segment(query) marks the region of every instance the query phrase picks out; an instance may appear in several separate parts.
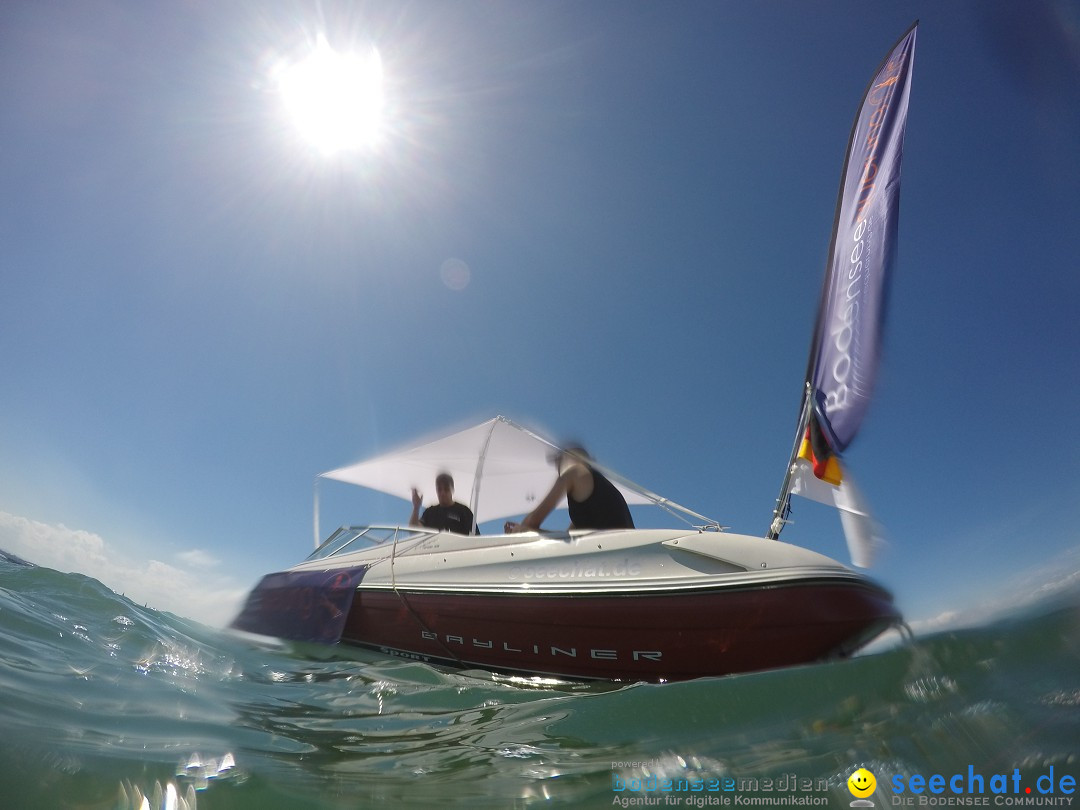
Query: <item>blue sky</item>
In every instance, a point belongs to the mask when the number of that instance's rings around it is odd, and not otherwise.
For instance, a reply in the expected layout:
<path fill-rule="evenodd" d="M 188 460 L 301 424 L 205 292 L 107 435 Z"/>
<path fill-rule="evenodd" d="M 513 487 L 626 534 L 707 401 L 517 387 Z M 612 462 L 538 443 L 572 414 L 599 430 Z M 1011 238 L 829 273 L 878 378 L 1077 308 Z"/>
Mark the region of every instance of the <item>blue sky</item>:
<path fill-rule="evenodd" d="M 0 13 L 0 301 L 0 546 L 57 569 L 81 571 L 154 606 L 222 625 L 259 575 L 296 562 L 311 549 L 311 488 L 314 475 L 432 432 L 501 414 L 586 443 L 601 461 L 654 490 L 749 534 L 764 534 L 791 444 L 848 131 L 867 80 L 896 38 L 921 18 L 904 163 L 899 252 L 876 400 L 848 461 L 892 544 L 874 572 L 914 621 L 987 612 L 1002 592 L 1076 575 L 1077 530 L 1070 514 L 1080 500 L 1078 348 L 1080 293 L 1080 10 L 1069 2 L 678 2 L 147 3 L 117 2 L 6 3 Z M 379 49 L 385 78 L 385 135 L 377 146 L 329 156 L 303 141 L 284 112 L 272 69 L 302 55 L 321 33 L 337 51 Z M 783 539 L 847 559 L 834 513 L 800 502 Z M 323 524 L 407 519 L 406 501 L 327 492 Z"/>

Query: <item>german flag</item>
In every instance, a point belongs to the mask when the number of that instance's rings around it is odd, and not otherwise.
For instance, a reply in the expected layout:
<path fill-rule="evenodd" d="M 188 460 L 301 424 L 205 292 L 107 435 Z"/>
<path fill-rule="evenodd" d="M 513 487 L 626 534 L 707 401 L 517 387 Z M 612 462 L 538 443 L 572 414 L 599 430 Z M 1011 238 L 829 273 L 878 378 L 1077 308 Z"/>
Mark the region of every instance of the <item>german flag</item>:
<path fill-rule="evenodd" d="M 829 484 L 839 486 L 843 479 L 843 473 L 838 460 L 829 445 L 815 415 L 811 415 L 808 427 L 799 449 L 798 458 L 805 460 L 811 465 L 815 477 Z"/>
<path fill-rule="evenodd" d="M 791 494 L 834 507 L 839 511 L 845 537 L 853 564 L 859 567 L 869 567 L 884 541 L 881 530 L 874 519 L 866 502 L 856 487 L 849 471 L 841 468 L 839 458 L 826 446 L 820 455 L 813 445 L 814 430 L 811 426 L 807 431 L 801 443 L 791 479 Z M 812 416 L 811 425 L 816 423 Z"/>

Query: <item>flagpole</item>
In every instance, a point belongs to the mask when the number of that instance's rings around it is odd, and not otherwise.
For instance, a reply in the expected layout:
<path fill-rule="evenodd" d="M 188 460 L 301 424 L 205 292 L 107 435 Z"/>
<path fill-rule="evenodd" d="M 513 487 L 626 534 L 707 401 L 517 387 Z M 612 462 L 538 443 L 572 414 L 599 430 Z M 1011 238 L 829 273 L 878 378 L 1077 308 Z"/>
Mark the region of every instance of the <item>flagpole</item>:
<path fill-rule="evenodd" d="M 777 540 L 786 522 L 786 515 L 790 501 L 790 488 L 793 475 L 795 462 L 807 427 L 809 423 L 812 394 L 811 384 L 807 381 L 801 411 L 795 439 L 780 492 L 777 500 L 769 530 L 766 535 L 766 539 Z"/>

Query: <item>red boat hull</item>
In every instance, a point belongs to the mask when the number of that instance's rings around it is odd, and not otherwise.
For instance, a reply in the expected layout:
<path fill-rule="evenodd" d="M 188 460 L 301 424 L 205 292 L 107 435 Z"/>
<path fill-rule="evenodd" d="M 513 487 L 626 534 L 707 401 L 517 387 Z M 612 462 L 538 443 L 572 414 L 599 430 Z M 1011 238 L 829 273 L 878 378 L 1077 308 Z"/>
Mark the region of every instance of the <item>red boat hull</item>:
<path fill-rule="evenodd" d="M 848 655 L 901 618 L 888 593 L 869 582 L 833 580 L 782 583 L 752 588 L 723 588 L 674 591 L 610 593 L 602 595 L 508 594 L 357 589 L 340 641 L 386 654 L 450 666 L 574 679 L 598 679 L 660 682 L 770 669 Z"/>

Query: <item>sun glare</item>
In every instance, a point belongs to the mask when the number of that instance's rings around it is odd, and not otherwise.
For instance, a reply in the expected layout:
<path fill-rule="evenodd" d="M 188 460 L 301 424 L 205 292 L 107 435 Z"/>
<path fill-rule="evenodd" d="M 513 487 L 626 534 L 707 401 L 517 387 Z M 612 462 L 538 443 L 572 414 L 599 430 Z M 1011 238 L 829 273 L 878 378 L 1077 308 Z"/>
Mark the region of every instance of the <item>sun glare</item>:
<path fill-rule="evenodd" d="M 366 55 L 335 52 L 324 38 L 320 38 L 315 47 L 307 56 L 297 61 L 279 66 L 277 80 L 283 103 L 292 121 L 304 139 L 314 147 L 327 154 L 377 146 L 382 135 L 383 123 L 383 75 L 381 59 L 374 48 Z"/>

